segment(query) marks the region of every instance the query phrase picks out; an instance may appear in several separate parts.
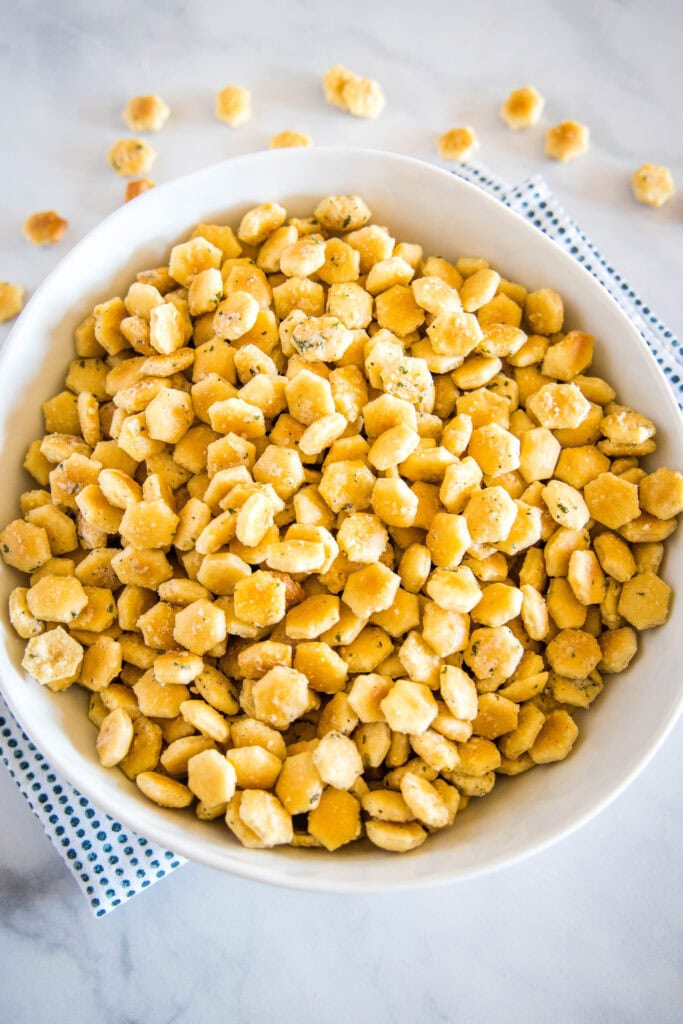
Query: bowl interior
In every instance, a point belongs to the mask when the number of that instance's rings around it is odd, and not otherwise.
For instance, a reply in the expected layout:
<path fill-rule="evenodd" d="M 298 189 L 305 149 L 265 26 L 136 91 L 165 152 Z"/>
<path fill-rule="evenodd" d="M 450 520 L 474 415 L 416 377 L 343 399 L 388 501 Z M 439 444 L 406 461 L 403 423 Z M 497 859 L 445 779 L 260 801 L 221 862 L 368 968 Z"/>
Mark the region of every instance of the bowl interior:
<path fill-rule="evenodd" d="M 594 372 L 602 374 L 617 388 L 619 399 L 652 417 L 658 427 L 659 448 L 651 465 L 681 465 L 683 448 L 682 421 L 666 382 L 638 334 L 611 299 L 577 263 L 527 223 L 478 190 L 443 171 L 406 158 L 362 150 L 311 149 L 260 153 L 231 160 L 157 189 L 115 212 L 69 253 L 34 296 L 11 335 L 0 358 L 4 387 L 0 399 L 0 440 L 6 481 L 0 493 L 0 520 L 3 524 L 17 515 L 19 494 L 31 484 L 20 466 L 29 441 L 43 435 L 40 402 L 62 389 L 67 362 L 73 355 L 73 329 L 97 302 L 124 291 L 136 272 L 165 261 L 170 247 L 200 221 L 235 222 L 250 205 L 275 198 L 293 214 L 306 215 L 324 194 L 354 192 L 368 200 L 375 221 L 387 225 L 397 239 L 421 242 L 427 253 L 453 259 L 461 255 L 484 256 L 507 277 L 533 288 L 550 285 L 564 295 L 568 322 L 597 336 Z M 437 835 L 412 855 L 395 858 L 357 844 L 332 857 L 321 851 L 251 851 L 237 845 L 221 822 L 208 826 L 188 814 L 154 808 L 120 773 L 102 769 L 95 756 L 95 732 L 86 715 L 87 696 L 76 688 L 56 696 L 24 676 L 20 666 L 24 643 L 12 631 L 7 618 L 7 595 L 20 581 L 18 573 L 4 567 L 0 575 L 0 637 L 5 653 L 0 684 L 11 709 L 53 766 L 99 806 L 135 830 L 187 857 L 246 876 L 295 887 L 337 890 L 381 889 L 461 878 L 489 870 L 550 843 L 593 814 L 634 776 L 675 721 L 683 694 L 677 652 L 683 625 L 682 602 L 676 601 L 665 631 L 643 635 L 640 653 L 628 671 L 606 682 L 605 690 L 590 713 L 580 713 L 580 739 L 570 759 L 511 780 L 501 779 L 487 800 L 473 803 L 454 828 Z M 675 536 L 668 543 L 664 574 L 670 582 L 683 578 L 683 546 Z"/>

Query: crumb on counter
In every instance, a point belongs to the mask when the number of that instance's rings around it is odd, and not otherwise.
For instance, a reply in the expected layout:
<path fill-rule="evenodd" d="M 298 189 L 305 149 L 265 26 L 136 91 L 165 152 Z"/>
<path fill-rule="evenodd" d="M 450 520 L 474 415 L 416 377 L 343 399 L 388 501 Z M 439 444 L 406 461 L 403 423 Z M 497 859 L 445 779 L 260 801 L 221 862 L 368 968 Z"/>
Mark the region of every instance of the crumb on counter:
<path fill-rule="evenodd" d="M 215 105 L 215 114 L 219 120 L 233 127 L 237 127 L 247 122 L 251 116 L 251 96 L 249 90 L 241 86 L 229 85 L 216 94 Z"/>
<path fill-rule="evenodd" d="M 127 183 L 125 191 L 125 201 L 127 202 L 135 198 L 145 192 L 155 187 L 155 183 L 149 179 L 144 178 L 131 181 Z"/>
<path fill-rule="evenodd" d="M 25 299 L 25 292 L 22 286 L 6 282 L 0 281 L 0 322 L 4 322 L 17 316 L 21 311 L 24 305 Z"/>
<path fill-rule="evenodd" d="M 150 169 L 156 158 L 156 152 L 148 143 L 136 138 L 117 140 L 109 150 L 107 158 L 110 165 L 118 174 L 124 177 L 133 177 L 146 174 Z"/>
<path fill-rule="evenodd" d="M 675 193 L 675 184 L 671 173 L 668 167 L 649 163 L 645 163 L 634 172 L 631 178 L 632 191 L 636 201 L 658 208 L 668 201 Z"/>
<path fill-rule="evenodd" d="M 41 246 L 55 244 L 62 239 L 68 227 L 68 221 L 60 216 L 55 210 L 32 213 L 24 223 L 22 230 L 25 238 L 33 244 Z"/>
<path fill-rule="evenodd" d="M 545 142 L 545 155 L 561 162 L 570 161 L 587 152 L 589 145 L 589 128 L 581 123 L 573 121 L 565 121 L 547 130 Z"/>
<path fill-rule="evenodd" d="M 131 131 L 154 132 L 160 131 L 170 116 L 171 110 L 162 98 L 156 95 L 146 95 L 131 98 L 122 112 L 123 119 Z"/>
<path fill-rule="evenodd" d="M 281 148 L 308 147 L 312 145 L 312 140 L 310 136 L 304 133 L 290 130 L 283 130 L 272 137 L 269 144 L 269 148 L 274 149 Z"/>
<path fill-rule="evenodd" d="M 467 162 L 479 145 L 477 137 L 473 128 L 467 126 L 450 129 L 441 135 L 436 143 L 441 159 L 458 162 Z"/>
<path fill-rule="evenodd" d="M 326 99 L 331 104 L 357 117 L 373 119 L 379 116 L 387 103 L 382 88 L 376 80 L 358 75 L 340 65 L 335 65 L 323 75 L 323 88 Z"/>
<path fill-rule="evenodd" d="M 543 111 L 545 104 L 545 99 L 533 86 L 529 85 L 512 90 L 500 110 L 500 115 L 509 127 L 515 130 L 535 125 L 538 121 Z"/>

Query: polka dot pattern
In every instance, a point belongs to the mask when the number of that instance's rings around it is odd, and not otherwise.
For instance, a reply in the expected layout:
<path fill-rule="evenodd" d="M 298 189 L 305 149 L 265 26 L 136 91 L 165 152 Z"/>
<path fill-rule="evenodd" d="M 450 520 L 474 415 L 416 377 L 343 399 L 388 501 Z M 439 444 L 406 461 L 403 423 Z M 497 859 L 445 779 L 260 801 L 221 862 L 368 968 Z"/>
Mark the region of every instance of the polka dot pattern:
<path fill-rule="evenodd" d="M 103 916 L 182 865 L 183 859 L 139 836 L 94 808 L 89 800 L 56 774 L 15 720 L 0 696 L 0 757 L 54 846 L 75 878 L 97 917 Z"/>
<path fill-rule="evenodd" d="M 183 859 L 157 847 L 148 840 L 131 832 L 94 808 L 89 801 L 53 772 L 43 756 L 23 732 L 0 697 L 0 756 L 49 838 L 73 874 L 97 916 L 102 916 L 128 900 L 184 863 Z M 683 349 L 680 343 L 595 248 L 555 200 L 542 178 L 536 176 L 513 188 L 480 167 L 462 165 L 455 174 L 486 191 L 517 212 L 561 245 L 605 287 L 633 322 L 658 362 L 671 386 L 679 405 L 683 408 Z"/>

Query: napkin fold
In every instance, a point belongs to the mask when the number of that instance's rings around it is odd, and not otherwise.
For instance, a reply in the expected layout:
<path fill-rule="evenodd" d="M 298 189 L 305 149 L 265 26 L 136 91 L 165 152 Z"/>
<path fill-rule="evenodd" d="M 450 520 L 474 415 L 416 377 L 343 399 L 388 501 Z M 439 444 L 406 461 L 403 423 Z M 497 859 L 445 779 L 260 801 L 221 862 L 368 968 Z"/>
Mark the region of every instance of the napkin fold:
<path fill-rule="evenodd" d="M 14 718 L 0 695 L 0 757 L 50 840 L 78 883 L 96 916 L 103 916 L 183 865 L 184 859 L 138 835 L 98 810 L 69 783 L 57 775 Z M 680 342 L 606 260 L 559 204 L 540 175 L 531 177 L 518 186 L 510 186 L 483 168 L 463 165 L 455 174 L 485 191 L 521 215 L 567 250 L 613 297 L 634 324 L 664 372 L 679 405 L 683 409 L 683 349 Z"/>

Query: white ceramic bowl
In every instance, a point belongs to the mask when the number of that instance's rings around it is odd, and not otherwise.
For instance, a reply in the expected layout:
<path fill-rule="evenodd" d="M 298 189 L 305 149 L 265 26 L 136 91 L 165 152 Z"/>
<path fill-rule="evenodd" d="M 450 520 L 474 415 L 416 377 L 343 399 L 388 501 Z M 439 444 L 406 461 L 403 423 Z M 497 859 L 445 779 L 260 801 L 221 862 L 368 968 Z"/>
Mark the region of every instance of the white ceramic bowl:
<path fill-rule="evenodd" d="M 618 397 L 656 420 L 660 447 L 652 464 L 683 465 L 683 423 L 662 374 L 637 333 L 613 301 L 576 262 L 534 228 L 487 195 L 443 171 L 411 159 L 372 151 L 310 148 L 259 153 L 227 161 L 157 189 L 114 212 L 68 254 L 35 294 L 13 331 L 0 357 L 0 446 L 4 475 L 0 498 L 0 524 L 16 516 L 19 495 L 29 484 L 20 466 L 29 441 L 43 434 L 40 402 L 60 390 L 73 345 L 72 330 L 97 302 L 125 290 L 136 271 L 165 262 L 170 245 L 183 238 L 197 221 L 237 221 L 248 206 L 276 198 L 294 214 L 307 214 L 323 194 L 356 192 L 365 196 L 377 221 L 388 225 L 398 239 L 419 241 L 428 253 L 454 258 L 460 255 L 485 256 L 507 276 L 534 288 L 551 285 L 565 297 L 569 323 L 596 334 L 596 369 L 618 388 Z M 77 687 L 57 696 L 26 677 L 20 667 L 24 643 L 12 632 L 7 619 L 7 597 L 20 575 L 4 567 L 0 573 L 0 632 L 3 651 L 2 690 L 13 712 L 52 765 L 103 810 L 158 843 L 199 862 L 249 878 L 298 888 L 334 891 L 375 890 L 448 882 L 489 871 L 548 845 L 590 818 L 634 778 L 671 728 L 683 701 L 679 654 L 683 629 L 683 601 L 675 601 L 669 624 L 642 637 L 642 650 L 628 671 L 607 686 L 589 715 L 580 714 L 580 739 L 569 760 L 499 783 L 489 798 L 473 804 L 453 828 L 435 836 L 411 855 L 395 857 L 359 843 L 332 856 L 317 850 L 253 851 L 238 846 L 221 822 L 210 827 L 187 813 L 164 811 L 149 803 L 121 773 L 101 768 L 95 755 L 95 732 L 86 715 L 87 697 Z M 683 580 L 683 542 L 675 536 L 668 542 L 665 574 L 669 581 Z"/>

